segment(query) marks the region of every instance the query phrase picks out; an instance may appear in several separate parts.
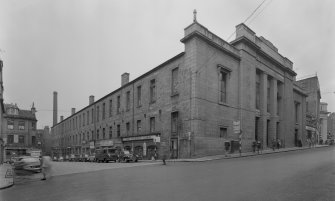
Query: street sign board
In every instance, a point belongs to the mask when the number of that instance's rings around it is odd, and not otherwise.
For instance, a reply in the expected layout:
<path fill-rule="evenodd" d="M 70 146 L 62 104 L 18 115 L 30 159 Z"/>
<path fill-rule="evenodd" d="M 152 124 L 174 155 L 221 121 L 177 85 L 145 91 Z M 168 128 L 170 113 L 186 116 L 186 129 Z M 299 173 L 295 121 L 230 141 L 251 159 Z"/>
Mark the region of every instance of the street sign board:
<path fill-rule="evenodd" d="M 241 133 L 240 132 L 240 121 L 233 121 L 233 130 L 235 134 Z"/>

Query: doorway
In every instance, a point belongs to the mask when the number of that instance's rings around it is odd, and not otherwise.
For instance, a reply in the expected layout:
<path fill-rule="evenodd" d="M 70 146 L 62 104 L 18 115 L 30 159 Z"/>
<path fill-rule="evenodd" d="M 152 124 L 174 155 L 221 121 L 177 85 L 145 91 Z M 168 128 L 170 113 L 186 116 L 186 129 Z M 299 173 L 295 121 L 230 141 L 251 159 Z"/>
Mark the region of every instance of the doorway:
<path fill-rule="evenodd" d="M 170 148 L 171 154 L 171 158 L 174 159 L 178 158 L 178 139 L 176 138 L 171 138 Z"/>

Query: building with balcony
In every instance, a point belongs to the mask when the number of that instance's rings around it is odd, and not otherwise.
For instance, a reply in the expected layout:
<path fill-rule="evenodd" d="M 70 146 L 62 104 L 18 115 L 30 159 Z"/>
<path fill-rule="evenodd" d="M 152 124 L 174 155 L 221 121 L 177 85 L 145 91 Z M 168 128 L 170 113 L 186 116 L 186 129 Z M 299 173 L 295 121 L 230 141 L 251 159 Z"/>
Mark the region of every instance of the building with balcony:
<path fill-rule="evenodd" d="M 242 151 L 251 151 L 253 142 L 257 140 L 261 141 L 264 148 L 271 146 L 271 140 L 275 138 L 282 142 L 282 146 L 289 147 L 303 145 L 306 139 L 305 128 L 306 94 L 296 82 L 296 74 L 293 70 L 293 63 L 279 53 L 277 48 L 269 41 L 263 37 L 259 37 L 245 24 L 236 25 L 236 39 L 229 43 L 213 33 L 195 19 L 194 22 L 184 29 L 184 36 L 181 40 L 185 47 L 184 51 L 131 81 L 128 73 L 122 74 L 120 87 L 96 101 L 92 95 L 89 99 L 89 104 L 77 112 L 55 124 L 51 129 L 54 140 L 53 149 L 57 154 L 66 155 L 73 153 L 88 153 L 104 147 L 111 147 L 131 150 L 145 158 L 150 158 L 156 155 L 160 157 L 164 155 L 170 158 L 186 158 L 225 153 L 225 142 L 229 142 L 233 145 L 241 139 Z M 234 145 L 231 151 L 236 151 Z"/>
<path fill-rule="evenodd" d="M 33 103 L 31 110 L 25 110 L 21 109 L 15 104 L 4 104 L 5 111 L 4 116 L 2 120 L 2 137 L 5 143 L 5 157 L 9 158 L 13 156 L 25 155 L 29 153 L 29 151 L 36 149 L 39 147 L 37 138 L 36 133 L 36 128 L 37 120 L 35 114 L 36 110 Z"/>

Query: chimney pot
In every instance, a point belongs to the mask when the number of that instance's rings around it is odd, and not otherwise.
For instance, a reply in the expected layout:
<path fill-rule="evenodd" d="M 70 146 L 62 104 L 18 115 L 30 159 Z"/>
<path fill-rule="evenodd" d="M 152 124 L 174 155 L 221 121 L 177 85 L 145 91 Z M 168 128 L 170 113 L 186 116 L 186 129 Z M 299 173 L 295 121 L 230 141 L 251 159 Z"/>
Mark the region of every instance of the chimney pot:
<path fill-rule="evenodd" d="M 121 86 L 123 86 L 128 83 L 129 83 L 129 73 L 126 73 L 126 72 L 122 74 L 121 77 Z"/>
<path fill-rule="evenodd" d="M 94 102 L 94 96 L 92 95 L 90 96 L 89 97 L 89 105 L 93 104 Z"/>
<path fill-rule="evenodd" d="M 75 114 L 75 108 L 72 108 L 71 111 L 71 115 Z"/>

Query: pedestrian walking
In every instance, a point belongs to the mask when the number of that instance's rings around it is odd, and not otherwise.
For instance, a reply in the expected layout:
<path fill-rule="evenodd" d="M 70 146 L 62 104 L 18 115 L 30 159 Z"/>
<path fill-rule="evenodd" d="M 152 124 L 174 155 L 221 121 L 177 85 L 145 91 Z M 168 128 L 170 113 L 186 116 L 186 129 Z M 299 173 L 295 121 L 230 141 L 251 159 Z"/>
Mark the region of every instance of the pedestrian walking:
<path fill-rule="evenodd" d="M 274 138 L 273 137 L 272 144 L 272 148 L 274 152 L 277 144 L 277 140 Z M 278 146 L 277 145 L 277 147 L 278 147 Z"/>
<path fill-rule="evenodd" d="M 42 172 L 43 176 L 41 180 L 46 180 L 48 175 L 49 177 L 51 176 L 50 171 L 51 173 L 51 160 L 49 156 L 42 156 L 41 159 L 41 164 Z"/>

